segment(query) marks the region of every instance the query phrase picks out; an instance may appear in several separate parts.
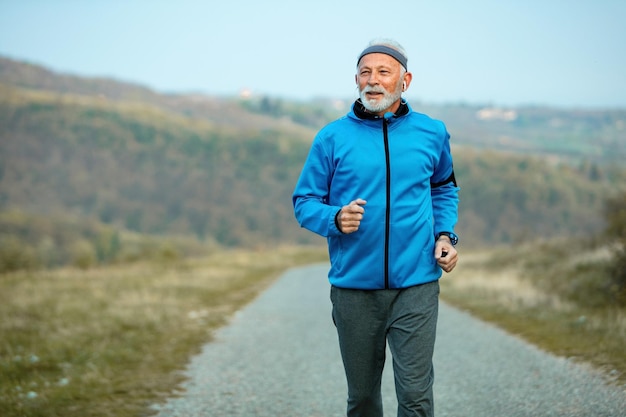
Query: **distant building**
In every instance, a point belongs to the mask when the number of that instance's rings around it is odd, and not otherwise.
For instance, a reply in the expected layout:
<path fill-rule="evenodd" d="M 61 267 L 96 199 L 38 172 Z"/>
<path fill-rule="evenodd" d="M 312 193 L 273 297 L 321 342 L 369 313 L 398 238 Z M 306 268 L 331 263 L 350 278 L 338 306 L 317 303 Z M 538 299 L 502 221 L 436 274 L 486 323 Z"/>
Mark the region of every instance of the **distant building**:
<path fill-rule="evenodd" d="M 483 108 L 476 112 L 476 117 L 481 120 L 494 120 L 513 121 L 517 119 L 517 113 L 513 110 L 508 110 L 497 108 Z"/>

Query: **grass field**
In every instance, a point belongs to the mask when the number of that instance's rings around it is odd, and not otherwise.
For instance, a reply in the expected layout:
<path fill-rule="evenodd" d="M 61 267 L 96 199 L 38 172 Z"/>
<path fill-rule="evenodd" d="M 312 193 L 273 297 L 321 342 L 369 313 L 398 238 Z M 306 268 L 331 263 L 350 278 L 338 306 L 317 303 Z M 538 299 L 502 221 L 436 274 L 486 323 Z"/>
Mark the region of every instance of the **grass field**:
<path fill-rule="evenodd" d="M 149 414 L 149 405 L 173 395 L 182 377 L 177 371 L 183 369 L 191 355 L 211 339 L 211 332 L 225 323 L 233 312 L 252 299 L 288 267 L 323 260 L 326 253 L 321 249 L 281 248 L 256 252 L 230 251 L 218 252 L 206 258 L 135 264 L 85 270 L 69 269 L 35 272 L 23 272 L 0 275 L 0 408 L 2 417 L 26 416 L 93 417 L 99 416 L 134 417 Z"/>
<path fill-rule="evenodd" d="M 203 344 L 211 340 L 212 331 L 226 323 L 231 315 L 269 285 L 288 267 L 328 260 L 325 248 L 277 248 L 263 251 L 218 251 L 204 258 L 171 260 L 87 269 L 63 269 L 34 272 L 19 272 L 0 275 L 0 407 L 2 417 L 114 417 L 133 417 L 151 414 L 150 406 L 176 394 L 182 378 L 180 371 Z M 442 298 L 454 305 L 492 322 L 548 351 L 594 365 L 617 383 L 626 383 L 626 310 L 602 301 L 592 285 L 606 255 L 603 251 L 560 254 L 552 267 L 544 253 L 555 254 L 556 248 L 527 246 L 486 252 L 462 252 L 458 269 L 442 279 Z M 584 302 L 571 295 L 580 292 L 584 287 L 584 300 L 595 299 L 594 303 Z"/>

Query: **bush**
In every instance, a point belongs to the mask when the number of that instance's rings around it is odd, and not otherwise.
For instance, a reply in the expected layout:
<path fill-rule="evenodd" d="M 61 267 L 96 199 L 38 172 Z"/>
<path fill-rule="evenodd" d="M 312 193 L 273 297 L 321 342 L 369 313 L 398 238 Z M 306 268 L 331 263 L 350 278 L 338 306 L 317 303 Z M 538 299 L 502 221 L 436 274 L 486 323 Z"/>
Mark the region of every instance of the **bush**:
<path fill-rule="evenodd" d="M 136 234 L 96 222 L 88 220 L 63 217 L 44 217 L 16 211 L 0 211 L 0 274 L 14 271 L 52 268 L 71 266 L 87 269 L 97 266 L 118 263 L 127 263 L 145 260 L 155 260 L 165 264 L 177 262 L 187 257 L 203 256 L 219 247 L 212 240 L 200 241 L 190 236 L 159 236 Z"/>
<path fill-rule="evenodd" d="M 2 236 L 0 239 L 0 273 L 10 272 L 20 270 L 26 270 L 35 268 L 38 264 L 37 258 L 33 249 L 20 243 L 18 239 L 12 236 Z"/>
<path fill-rule="evenodd" d="M 93 267 L 97 263 L 97 259 L 95 251 L 93 245 L 86 240 L 82 239 L 76 241 L 71 245 L 70 250 L 72 265 L 77 267 L 81 269 L 87 269 Z"/>
<path fill-rule="evenodd" d="M 611 241 L 614 252 L 614 256 L 611 268 L 612 281 L 610 290 L 619 304 L 626 305 L 626 191 L 620 194 L 607 200 L 605 206 L 605 216 L 607 224 L 606 234 Z"/>

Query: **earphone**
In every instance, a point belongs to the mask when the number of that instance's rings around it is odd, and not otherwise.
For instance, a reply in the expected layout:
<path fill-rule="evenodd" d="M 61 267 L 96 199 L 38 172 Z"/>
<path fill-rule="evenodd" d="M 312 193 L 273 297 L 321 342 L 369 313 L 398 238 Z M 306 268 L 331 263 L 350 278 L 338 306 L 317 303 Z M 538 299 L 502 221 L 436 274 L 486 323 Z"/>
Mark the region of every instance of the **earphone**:
<path fill-rule="evenodd" d="M 404 92 L 405 89 L 406 91 L 406 82 L 403 82 L 403 88 L 402 86 Z"/>

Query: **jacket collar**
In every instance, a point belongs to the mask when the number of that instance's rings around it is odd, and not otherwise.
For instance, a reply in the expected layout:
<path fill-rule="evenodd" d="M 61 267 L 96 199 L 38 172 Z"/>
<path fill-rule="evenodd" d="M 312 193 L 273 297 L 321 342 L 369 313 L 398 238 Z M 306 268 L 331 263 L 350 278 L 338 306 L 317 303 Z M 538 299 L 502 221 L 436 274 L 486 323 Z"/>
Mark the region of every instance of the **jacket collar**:
<path fill-rule="evenodd" d="M 360 119 L 373 120 L 377 120 L 382 118 L 384 116 L 379 116 L 371 113 L 364 107 L 360 99 L 357 99 L 353 105 L 353 110 L 355 115 Z M 398 109 L 394 114 L 393 117 L 400 117 L 405 115 L 409 113 L 410 108 L 405 99 L 401 99 L 400 107 Z"/>

